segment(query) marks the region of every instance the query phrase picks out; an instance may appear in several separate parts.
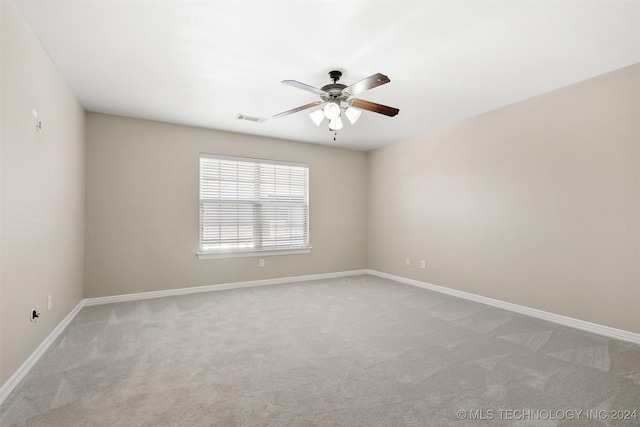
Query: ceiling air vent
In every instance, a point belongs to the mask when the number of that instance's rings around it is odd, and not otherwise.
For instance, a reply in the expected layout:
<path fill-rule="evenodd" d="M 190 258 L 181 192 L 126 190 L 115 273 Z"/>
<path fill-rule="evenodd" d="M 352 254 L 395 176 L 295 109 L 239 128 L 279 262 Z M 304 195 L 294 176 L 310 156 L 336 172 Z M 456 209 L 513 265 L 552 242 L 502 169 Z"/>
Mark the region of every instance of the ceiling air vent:
<path fill-rule="evenodd" d="M 268 119 L 259 117 L 251 116 L 243 114 L 237 114 L 236 119 L 249 121 L 252 122 L 262 123 L 266 121 Z"/>

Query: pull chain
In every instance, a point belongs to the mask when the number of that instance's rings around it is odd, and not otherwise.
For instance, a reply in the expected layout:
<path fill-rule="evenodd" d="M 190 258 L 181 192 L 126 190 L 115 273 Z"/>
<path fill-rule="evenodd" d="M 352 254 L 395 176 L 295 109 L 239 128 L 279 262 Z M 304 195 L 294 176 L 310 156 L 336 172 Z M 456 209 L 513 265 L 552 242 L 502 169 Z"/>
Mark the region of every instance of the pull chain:
<path fill-rule="evenodd" d="M 337 133 L 336 131 L 334 134 L 334 139 L 333 137 L 334 143 L 336 141 Z"/>

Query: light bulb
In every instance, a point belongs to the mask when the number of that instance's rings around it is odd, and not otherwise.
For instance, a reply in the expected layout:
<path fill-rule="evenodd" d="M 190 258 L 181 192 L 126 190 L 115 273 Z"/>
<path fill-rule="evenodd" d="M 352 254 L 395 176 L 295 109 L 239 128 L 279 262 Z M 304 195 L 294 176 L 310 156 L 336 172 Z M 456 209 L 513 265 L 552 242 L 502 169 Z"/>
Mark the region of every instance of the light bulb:
<path fill-rule="evenodd" d="M 337 103 L 333 102 L 328 102 L 323 109 L 324 114 L 327 118 L 331 120 L 335 119 L 340 116 L 341 111 L 340 107 Z"/>
<path fill-rule="evenodd" d="M 355 124 L 355 123 L 359 118 L 362 112 L 361 110 L 356 109 L 352 107 L 348 107 L 345 111 L 345 115 L 349 120 L 351 124 Z"/>
<path fill-rule="evenodd" d="M 315 111 L 309 114 L 309 115 L 312 120 L 316 125 L 317 126 L 319 126 L 324 119 L 325 117 L 323 110 L 317 110 Z"/>

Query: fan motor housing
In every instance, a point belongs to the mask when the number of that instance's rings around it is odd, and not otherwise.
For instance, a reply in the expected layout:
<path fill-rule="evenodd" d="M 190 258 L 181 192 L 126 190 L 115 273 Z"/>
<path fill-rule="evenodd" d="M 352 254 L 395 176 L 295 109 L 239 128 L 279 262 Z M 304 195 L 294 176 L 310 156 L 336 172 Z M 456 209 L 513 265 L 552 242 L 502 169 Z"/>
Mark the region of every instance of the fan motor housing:
<path fill-rule="evenodd" d="M 320 96 L 324 101 L 340 99 L 343 100 L 347 98 L 343 93 L 343 89 L 347 87 L 346 85 L 337 83 L 334 83 L 323 86 L 321 90 L 327 93 Z"/>
<path fill-rule="evenodd" d="M 321 88 L 322 92 L 323 91 L 327 93 L 320 96 L 324 101 L 339 100 L 345 100 L 349 97 L 343 93 L 343 89 L 347 87 L 346 85 L 337 83 L 341 76 L 342 76 L 342 72 L 337 70 L 333 70 L 329 72 L 329 76 L 333 83 L 326 85 Z"/>

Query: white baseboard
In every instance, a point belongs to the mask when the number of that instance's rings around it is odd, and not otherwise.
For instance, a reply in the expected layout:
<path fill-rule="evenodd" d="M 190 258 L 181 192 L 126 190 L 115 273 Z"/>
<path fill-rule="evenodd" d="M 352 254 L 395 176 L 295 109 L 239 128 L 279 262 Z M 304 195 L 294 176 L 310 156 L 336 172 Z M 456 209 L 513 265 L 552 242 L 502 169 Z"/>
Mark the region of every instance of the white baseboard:
<path fill-rule="evenodd" d="M 142 300 L 147 299 L 214 291 L 280 284 L 314 280 L 319 280 L 367 274 L 367 270 L 353 270 L 348 271 L 289 277 L 249 281 L 215 285 L 208 285 L 159 291 L 127 294 L 103 297 L 87 298 L 83 300 L 84 306 L 98 305 L 119 302 Z"/>
<path fill-rule="evenodd" d="M 41 343 L 31 354 L 25 361 L 4 384 L 0 388 L 0 404 L 2 404 L 9 395 L 41 357 L 75 317 L 79 312 L 83 306 L 83 301 L 80 301 L 46 338 Z"/>
<path fill-rule="evenodd" d="M 499 300 L 436 285 L 420 281 L 373 270 L 366 270 L 367 274 L 434 291 L 473 301 L 533 317 L 541 319 L 565 326 L 571 327 L 604 336 L 637 344 L 640 344 L 640 334 L 614 328 L 585 321 L 564 316 L 544 311 Z"/>

